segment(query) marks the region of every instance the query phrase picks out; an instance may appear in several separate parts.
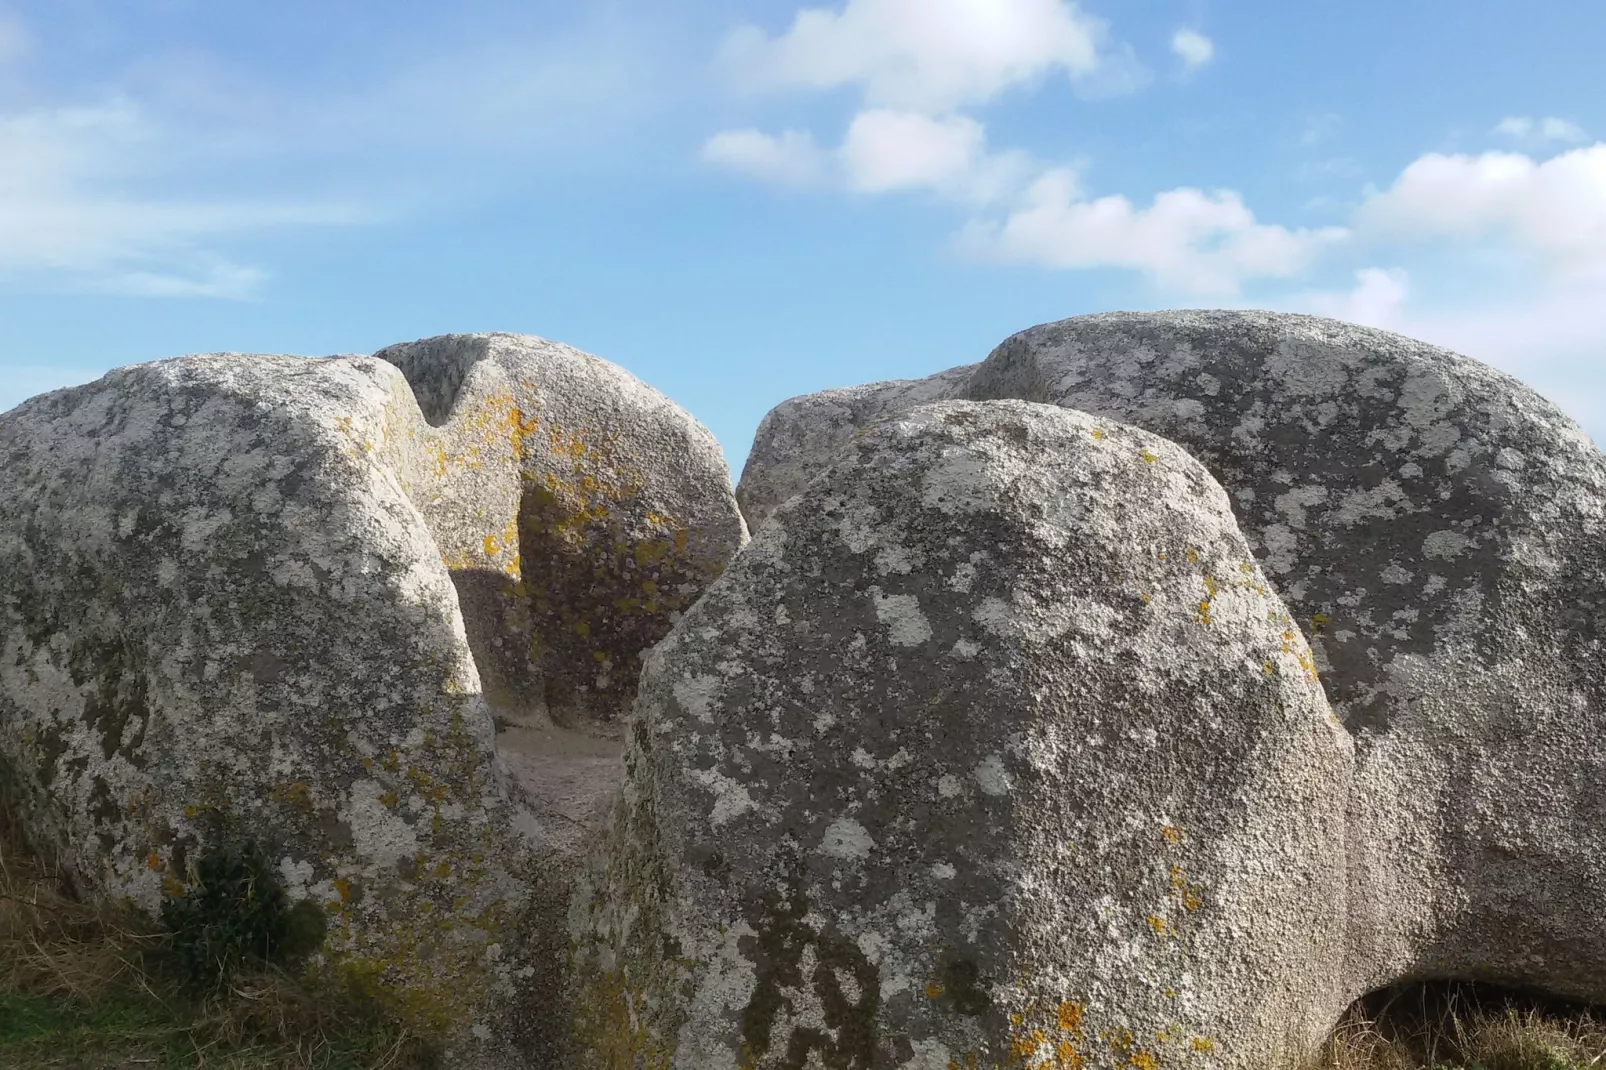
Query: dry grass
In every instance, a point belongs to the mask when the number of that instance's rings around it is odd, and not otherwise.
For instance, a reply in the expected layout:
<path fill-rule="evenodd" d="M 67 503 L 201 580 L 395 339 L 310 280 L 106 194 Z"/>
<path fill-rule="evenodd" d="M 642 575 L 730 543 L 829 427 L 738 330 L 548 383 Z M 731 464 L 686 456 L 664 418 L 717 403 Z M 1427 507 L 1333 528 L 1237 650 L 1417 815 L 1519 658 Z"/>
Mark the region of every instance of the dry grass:
<path fill-rule="evenodd" d="M 226 992 L 200 1001 L 186 996 L 163 949 L 163 935 L 153 924 L 128 914 L 87 906 L 74 899 L 58 870 L 29 850 L 18 829 L 0 805 L 0 1064 L 11 1070 L 55 1068 L 214 1067 L 247 1070 L 270 1068 L 403 1070 L 433 1065 L 431 1046 L 401 1026 L 372 1000 L 353 993 L 312 992 L 283 972 L 264 970 L 238 976 Z"/>
<path fill-rule="evenodd" d="M 225 994 L 198 1002 L 186 997 L 163 956 L 163 933 L 139 918 L 82 904 L 73 897 L 58 872 L 30 851 L 0 805 L 0 1064 L 9 1070 L 174 1068 L 407 1070 L 435 1064 L 429 1045 L 396 1024 L 382 1009 L 354 994 L 313 993 L 284 973 L 269 971 L 240 976 Z M 1585 1008 L 1546 1004 L 1508 992 L 1463 985 L 1410 985 L 1377 994 L 1351 1009 L 1310 1070 L 1606 1070 L 1606 1018 Z"/>
<path fill-rule="evenodd" d="M 1375 994 L 1352 1009 L 1342 1021 L 1311 1070 L 1580 1070 L 1606 1066 L 1606 1017 L 1581 1006 L 1561 1004 L 1507 990 L 1474 985 L 1441 983 L 1405 985 Z"/>

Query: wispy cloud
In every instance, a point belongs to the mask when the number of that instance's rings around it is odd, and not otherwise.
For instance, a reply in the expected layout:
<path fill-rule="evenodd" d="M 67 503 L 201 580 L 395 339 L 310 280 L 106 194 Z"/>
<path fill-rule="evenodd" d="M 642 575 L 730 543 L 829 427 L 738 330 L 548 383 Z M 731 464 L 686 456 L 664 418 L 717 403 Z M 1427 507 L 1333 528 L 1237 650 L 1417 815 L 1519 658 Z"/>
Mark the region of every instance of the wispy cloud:
<path fill-rule="evenodd" d="M 0 279 L 157 297 L 244 298 L 260 293 L 272 270 L 236 253 L 240 240 L 315 228 L 370 225 L 489 185 L 521 181 L 539 154 L 550 169 L 554 146 L 582 144 L 654 106 L 647 84 L 654 76 L 641 35 L 603 17 L 545 38 L 487 36 L 424 50 L 407 62 L 339 72 L 323 84 L 267 82 L 199 51 L 136 57 L 102 81 L 123 87 L 106 95 L 0 112 Z M 25 27 L 0 20 L 0 59 L 29 40 Z M 464 167 L 464 153 L 477 154 L 473 167 Z"/>
<path fill-rule="evenodd" d="M 0 273 L 39 272 L 74 278 L 91 287 L 157 296 L 247 297 L 266 276 L 262 270 L 235 264 L 207 248 L 209 243 L 227 237 L 289 226 L 347 225 L 367 219 L 367 213 L 349 204 L 331 201 L 171 195 L 154 191 L 168 176 L 161 165 L 175 138 L 128 99 L 115 99 L 101 105 L 51 108 L 0 115 L 0 157 L 9 163 L 0 174 Z"/>
<path fill-rule="evenodd" d="M 1330 140 L 1336 136 L 1344 126 L 1342 116 L 1332 112 L 1325 112 L 1307 116 L 1299 138 L 1301 145 L 1314 146 Z"/>
<path fill-rule="evenodd" d="M 1586 141 L 1587 136 L 1581 127 L 1571 121 L 1555 117 L 1536 118 L 1524 117 L 1507 117 L 1498 122 L 1491 132 L 1522 142 L 1546 142 L 1579 143 Z"/>
<path fill-rule="evenodd" d="M 26 54 L 32 47 L 33 39 L 25 24 L 18 16 L 0 11 L 0 66 L 12 62 Z"/>

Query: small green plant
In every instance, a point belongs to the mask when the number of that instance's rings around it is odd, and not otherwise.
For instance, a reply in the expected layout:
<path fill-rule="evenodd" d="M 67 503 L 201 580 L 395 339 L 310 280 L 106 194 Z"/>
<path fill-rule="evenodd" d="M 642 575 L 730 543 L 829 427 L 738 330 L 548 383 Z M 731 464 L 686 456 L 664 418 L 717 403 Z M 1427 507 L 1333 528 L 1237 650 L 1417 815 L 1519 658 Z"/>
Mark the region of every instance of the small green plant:
<path fill-rule="evenodd" d="M 188 888 L 163 902 L 162 919 L 168 931 L 167 943 L 176 958 L 184 984 L 193 991 L 208 992 L 226 987 L 240 967 L 249 964 L 285 965 L 316 949 L 323 939 L 325 925 L 322 913 L 312 902 L 290 903 L 283 884 L 266 851 L 252 840 L 238 845 L 220 845 L 201 854 L 190 867 Z"/>

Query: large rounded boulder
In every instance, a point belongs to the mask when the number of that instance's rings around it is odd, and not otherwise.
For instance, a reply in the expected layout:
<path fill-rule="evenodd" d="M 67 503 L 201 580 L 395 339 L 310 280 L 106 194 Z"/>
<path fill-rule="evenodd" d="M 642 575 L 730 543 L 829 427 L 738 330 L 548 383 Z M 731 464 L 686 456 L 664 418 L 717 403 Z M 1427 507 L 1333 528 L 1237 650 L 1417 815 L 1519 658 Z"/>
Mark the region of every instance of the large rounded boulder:
<path fill-rule="evenodd" d="M 1019 398 L 1082 410 L 1141 427 L 1183 445 L 1225 486 L 1256 559 L 1309 642 L 1334 709 L 1356 737 L 1357 765 L 1350 834 L 1349 985 L 1359 992 L 1410 977 L 1457 977 L 1536 986 L 1560 995 L 1606 1002 L 1606 808 L 1606 670 L 1601 659 L 1606 603 L 1606 459 L 1576 424 L 1527 386 L 1484 364 L 1400 335 L 1315 317 L 1257 312 L 1175 312 L 1086 315 L 1029 329 L 1004 340 L 981 364 L 927 380 L 925 390 L 968 399 Z M 789 452 L 784 465 L 756 449 L 739 489 L 745 507 L 771 508 L 831 462 L 855 432 L 844 426 L 825 448 Z M 910 383 L 858 387 L 860 410 L 872 417 L 895 413 Z M 801 443 L 790 425 L 809 405 L 793 401 L 776 409 L 759 438 Z"/>
<path fill-rule="evenodd" d="M 151 913 L 190 889 L 198 856 L 251 839 L 268 848 L 292 899 L 314 903 L 329 919 L 316 965 L 390 989 L 416 1019 L 450 1035 L 459 1065 L 557 1065 L 564 1040 L 566 913 L 573 868 L 619 779 L 618 704 L 628 702 L 640 656 L 746 538 L 723 465 L 706 429 L 618 367 L 537 339 L 457 335 L 367 357 L 196 356 L 118 369 L 94 384 L 41 396 L 0 417 L 0 767 L 8 799 L 39 846 L 57 856 L 87 898 L 131 902 Z"/>
<path fill-rule="evenodd" d="M 637 700 L 624 793 L 572 920 L 581 989 L 579 1031 L 591 1067 L 694 1070 L 820 1066 L 866 1070 L 1123 1065 L 1259 1066 L 1313 1048 L 1343 1008 L 1344 818 L 1351 760 L 1349 739 L 1326 705 L 1309 649 L 1252 558 L 1220 485 L 1177 445 L 1114 421 L 1040 405 L 1007 402 L 930 404 L 867 430 L 801 494 L 778 508 L 735 562 L 650 655 Z"/>

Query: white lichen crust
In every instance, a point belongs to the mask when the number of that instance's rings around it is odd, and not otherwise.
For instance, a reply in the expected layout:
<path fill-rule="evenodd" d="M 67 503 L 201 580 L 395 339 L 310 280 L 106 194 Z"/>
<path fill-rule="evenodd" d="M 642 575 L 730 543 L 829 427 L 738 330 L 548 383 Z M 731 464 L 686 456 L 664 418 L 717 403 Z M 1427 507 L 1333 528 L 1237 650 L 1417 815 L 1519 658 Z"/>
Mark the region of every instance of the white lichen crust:
<path fill-rule="evenodd" d="M 572 919 L 589 1067 L 660 1070 L 1261 1066 L 1316 1043 L 1343 1007 L 1344 817 L 1352 758 L 1348 736 L 1329 711 L 1306 643 L 1255 565 L 1220 485 L 1177 445 L 1114 421 L 1021 401 L 928 404 L 860 433 L 835 463 L 767 519 L 749 546 L 649 657 L 637 701 L 624 796 Z"/>

